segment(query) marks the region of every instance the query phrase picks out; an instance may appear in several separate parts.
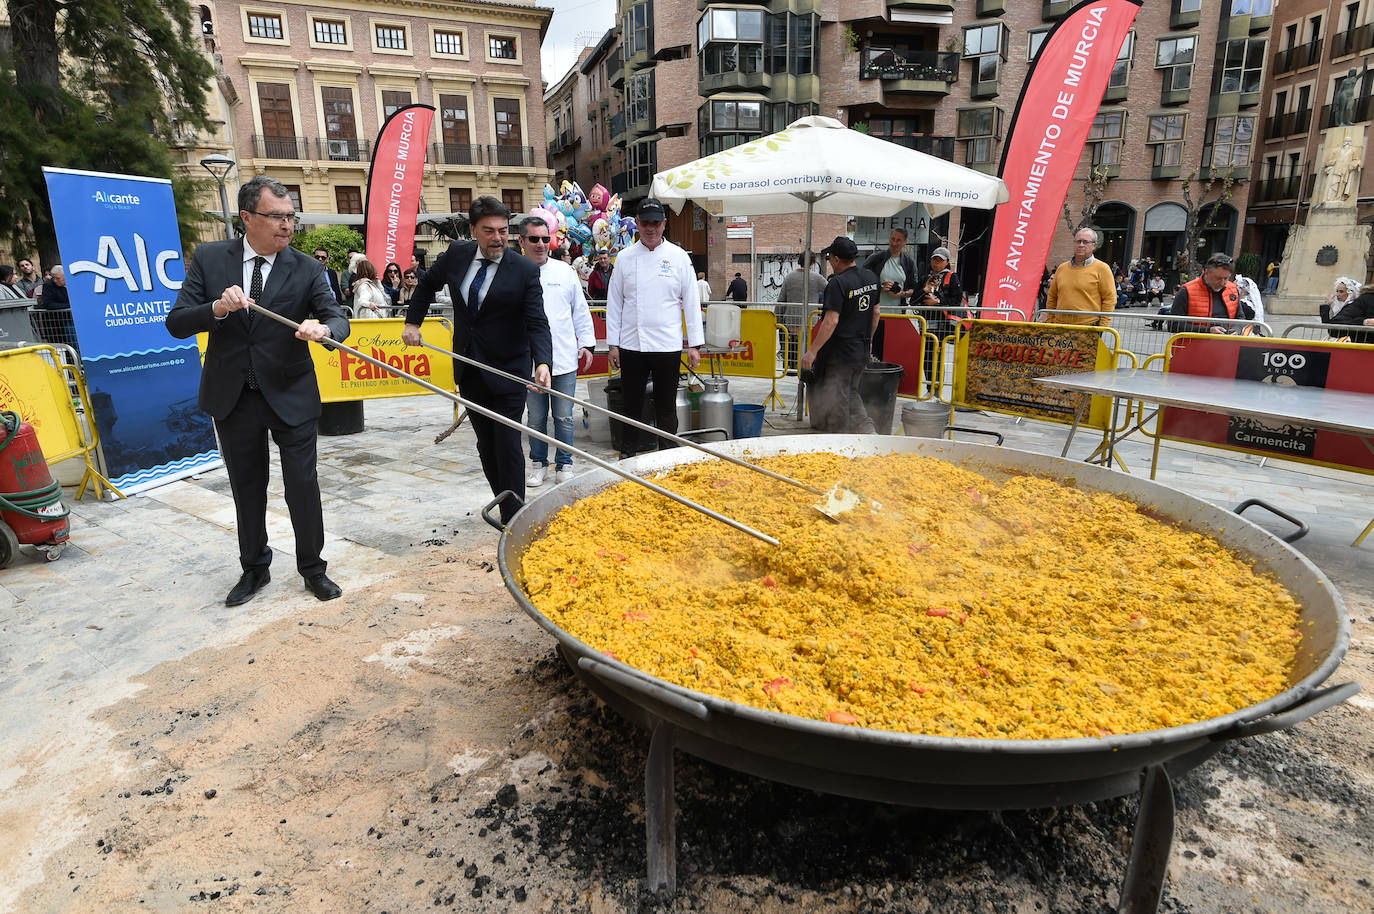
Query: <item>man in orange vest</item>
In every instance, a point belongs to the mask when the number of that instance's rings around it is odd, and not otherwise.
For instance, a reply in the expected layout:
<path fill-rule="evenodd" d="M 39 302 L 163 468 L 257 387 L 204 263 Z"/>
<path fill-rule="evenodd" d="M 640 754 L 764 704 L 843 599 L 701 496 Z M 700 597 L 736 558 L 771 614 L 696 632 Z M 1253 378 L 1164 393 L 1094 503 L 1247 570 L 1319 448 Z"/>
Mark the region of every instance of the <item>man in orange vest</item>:
<path fill-rule="evenodd" d="M 1233 258 L 1223 253 L 1214 253 L 1207 259 L 1201 276 L 1181 285 L 1173 301 L 1169 314 L 1214 319 L 1248 319 L 1253 316 L 1253 311 L 1248 315 L 1244 312 L 1237 287 L 1232 280 L 1234 273 Z M 1209 322 L 1192 326 L 1195 331 L 1207 330 L 1212 333 L 1223 334 L 1232 332 L 1236 325 L 1214 324 Z"/>

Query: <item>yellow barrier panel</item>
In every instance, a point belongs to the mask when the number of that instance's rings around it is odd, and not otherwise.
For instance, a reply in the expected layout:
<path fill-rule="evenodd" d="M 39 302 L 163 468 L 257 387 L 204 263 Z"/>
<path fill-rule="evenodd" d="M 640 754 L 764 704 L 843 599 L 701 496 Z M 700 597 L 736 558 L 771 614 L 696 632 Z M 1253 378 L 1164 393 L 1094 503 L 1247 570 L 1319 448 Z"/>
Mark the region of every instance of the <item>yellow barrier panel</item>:
<path fill-rule="evenodd" d="M 733 376 L 767 378 L 775 378 L 777 374 L 777 345 L 776 318 L 772 310 L 758 309 L 744 309 L 741 313 L 741 326 L 740 341 L 743 348 L 739 353 L 728 353 L 721 356 L 724 374 Z"/>
<path fill-rule="evenodd" d="M 84 379 L 74 367 L 64 365 L 57 350 L 50 344 L 0 351 L 0 408 L 17 413 L 23 421 L 33 426 L 46 461 L 50 466 L 78 456 L 83 458 L 86 470 L 78 489 L 77 498 L 81 498 L 89 483 L 99 499 L 105 486 L 124 497 L 96 468 L 93 459 L 98 443 L 98 432 L 92 418 L 89 441 L 72 398 L 69 380 L 75 383 L 79 399 L 88 418 L 94 417 Z"/>
<path fill-rule="evenodd" d="M 1116 365 L 1120 336 L 1111 328 L 975 320 L 960 322 L 956 330 L 953 404 L 1070 424 L 1080 409 L 1081 395 L 1057 391 L 1032 383 L 1035 377 L 1110 369 Z M 1079 416 L 1080 424 L 1106 431 L 1111 423 L 1111 397 L 1092 397 L 1087 416 Z M 1109 335 L 1117 345 L 1108 346 L 1105 341 Z"/>

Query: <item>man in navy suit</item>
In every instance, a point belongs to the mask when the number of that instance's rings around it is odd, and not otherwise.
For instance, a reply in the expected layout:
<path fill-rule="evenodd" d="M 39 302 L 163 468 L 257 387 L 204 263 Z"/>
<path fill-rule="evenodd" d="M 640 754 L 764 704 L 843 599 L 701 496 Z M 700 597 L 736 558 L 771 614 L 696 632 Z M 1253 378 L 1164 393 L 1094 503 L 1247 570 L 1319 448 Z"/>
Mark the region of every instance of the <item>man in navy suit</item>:
<path fill-rule="evenodd" d="M 454 307 L 453 351 L 516 376 L 531 377 L 546 388 L 551 382 L 552 345 L 537 265 L 507 247 L 511 211 L 498 199 L 486 195 L 476 198 L 468 214 L 474 242 L 455 242 L 418 281 L 407 311 L 403 340 L 410 347 L 421 344 L 420 327 L 439 289 L 447 285 Z M 525 482 L 521 432 L 474 413 L 470 415 L 483 469 L 494 496 L 510 489 L 523 501 Z M 520 422 L 526 403 L 526 386 L 456 361 L 455 374 L 460 394 L 469 401 Z M 502 521 L 509 522 L 518 505 L 508 499 L 500 504 Z"/>
<path fill-rule="evenodd" d="M 225 598 L 228 606 L 244 604 L 268 581 L 271 558 L 265 523 L 269 432 L 279 448 L 286 501 L 295 535 L 297 566 L 307 588 L 320 600 L 338 598 L 342 591 L 325 573 L 322 511 L 316 464 L 316 434 L 321 402 L 308 341 L 344 340 L 351 332 L 320 263 L 289 246 L 297 220 L 286 186 L 261 175 L 242 185 L 238 200 L 245 238 L 202 244 L 195 251 L 176 301 L 165 322 L 172 336 L 183 339 L 204 331 L 208 335 L 198 404 L 214 419 L 235 502 L 241 578 Z M 245 308 L 250 301 L 299 323 L 298 332 Z"/>
<path fill-rule="evenodd" d="M 340 307 L 345 303 L 337 272 L 328 266 L 329 254 L 324 248 L 316 248 L 312 258 L 324 265 L 324 270 L 330 286 Z"/>

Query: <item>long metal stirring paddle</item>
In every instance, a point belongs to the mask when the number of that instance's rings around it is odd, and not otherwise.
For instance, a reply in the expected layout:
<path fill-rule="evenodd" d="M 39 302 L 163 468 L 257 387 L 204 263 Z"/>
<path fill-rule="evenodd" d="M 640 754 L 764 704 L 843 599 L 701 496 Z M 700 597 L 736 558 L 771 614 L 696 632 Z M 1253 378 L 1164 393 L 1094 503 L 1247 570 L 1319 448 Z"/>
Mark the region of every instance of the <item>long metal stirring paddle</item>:
<path fill-rule="evenodd" d="M 327 348 L 339 349 L 455 402 L 469 411 L 525 433 L 552 446 L 566 450 L 589 462 L 766 543 L 777 547 L 779 541 L 751 527 L 626 471 L 580 449 L 564 444 L 553 437 L 539 432 L 501 414 L 474 403 L 456 394 L 334 340 L 318 341 Z M 301 324 L 253 303 L 245 305 L 256 312 L 299 331 Z M 517 379 L 522 384 L 531 384 L 529 380 Z"/>
<path fill-rule="evenodd" d="M 471 358 L 422 340 L 420 346 L 509 380 L 528 385 L 541 393 L 550 394 L 617 420 L 625 424 L 717 458 L 740 466 L 821 497 L 822 501 L 812 507 L 831 520 L 838 520 L 838 515 L 862 503 L 862 497 L 838 485 L 829 492 L 724 452 L 705 446 L 700 443 L 611 410 L 595 403 L 519 377 Z"/>

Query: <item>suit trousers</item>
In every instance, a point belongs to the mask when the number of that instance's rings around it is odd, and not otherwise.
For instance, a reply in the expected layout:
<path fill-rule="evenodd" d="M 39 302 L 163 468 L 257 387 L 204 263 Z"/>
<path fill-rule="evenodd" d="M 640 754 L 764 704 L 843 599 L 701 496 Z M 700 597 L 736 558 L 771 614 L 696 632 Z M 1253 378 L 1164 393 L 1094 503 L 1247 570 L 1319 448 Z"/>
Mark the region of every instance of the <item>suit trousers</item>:
<path fill-rule="evenodd" d="M 647 383 L 651 376 L 654 388 L 655 424 L 657 428 L 675 434 L 677 430 L 676 394 L 680 375 L 681 352 L 658 353 L 637 351 L 620 348 L 620 361 L 625 415 L 637 419 L 642 416 Z M 626 426 L 625 443 L 627 456 L 633 456 L 640 451 L 676 447 L 672 441 Z"/>
<path fill-rule="evenodd" d="M 273 560 L 266 529 L 267 490 L 270 466 L 268 447 L 269 432 L 279 450 L 287 506 L 295 537 L 296 563 L 301 576 L 308 578 L 325 572 L 326 564 L 321 555 L 325 541 L 317 469 L 317 419 L 288 426 L 274 411 L 259 391 L 245 387 L 227 418 L 215 422 L 235 504 L 240 560 L 243 570 L 267 568 Z"/>
<path fill-rule="evenodd" d="M 493 496 L 510 489 L 522 502 L 525 495 L 524 459 L 521 432 L 471 411 L 469 417 L 476 435 L 479 458 Z M 526 392 L 523 388 L 509 393 L 492 391 L 486 373 L 474 366 L 465 366 L 459 386 L 462 397 L 478 405 L 517 421 L 522 420 L 526 402 Z M 500 504 L 502 523 L 508 522 L 518 509 L 517 503 L 507 500 Z"/>

